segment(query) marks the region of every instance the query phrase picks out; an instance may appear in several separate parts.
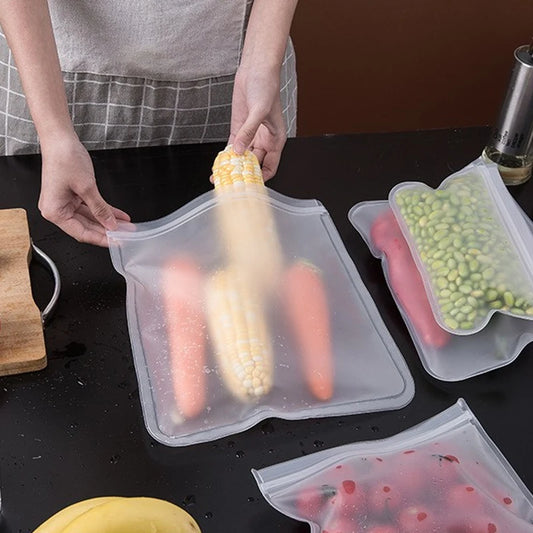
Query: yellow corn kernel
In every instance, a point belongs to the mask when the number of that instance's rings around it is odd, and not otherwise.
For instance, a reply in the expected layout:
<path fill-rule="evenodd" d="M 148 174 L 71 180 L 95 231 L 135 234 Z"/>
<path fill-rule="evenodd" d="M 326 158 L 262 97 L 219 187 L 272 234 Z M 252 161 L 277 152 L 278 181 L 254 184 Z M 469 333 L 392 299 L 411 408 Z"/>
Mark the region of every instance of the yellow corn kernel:
<path fill-rule="evenodd" d="M 273 363 L 272 350 L 261 300 L 255 289 L 235 269 L 219 270 L 209 280 L 206 290 L 207 310 L 209 333 L 222 377 L 229 391 L 241 401 L 251 401 L 268 393 L 272 385 Z"/>

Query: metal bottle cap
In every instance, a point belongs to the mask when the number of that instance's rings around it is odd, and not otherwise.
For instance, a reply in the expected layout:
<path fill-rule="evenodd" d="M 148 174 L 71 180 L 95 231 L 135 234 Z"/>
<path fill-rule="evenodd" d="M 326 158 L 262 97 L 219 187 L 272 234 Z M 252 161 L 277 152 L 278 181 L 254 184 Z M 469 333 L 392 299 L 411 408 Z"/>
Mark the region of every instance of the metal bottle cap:
<path fill-rule="evenodd" d="M 501 153 L 513 156 L 524 156 L 528 154 L 533 142 L 533 41 L 532 44 L 518 47 L 514 52 L 515 62 L 508 88 L 501 110 L 497 124 L 492 133 L 491 140 L 492 146 Z"/>

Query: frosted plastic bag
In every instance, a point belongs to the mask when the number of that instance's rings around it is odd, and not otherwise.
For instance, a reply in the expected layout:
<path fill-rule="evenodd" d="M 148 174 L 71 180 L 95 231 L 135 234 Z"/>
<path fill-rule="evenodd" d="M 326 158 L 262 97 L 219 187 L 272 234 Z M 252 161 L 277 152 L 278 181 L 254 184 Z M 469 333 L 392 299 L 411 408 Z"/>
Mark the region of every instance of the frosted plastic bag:
<path fill-rule="evenodd" d="M 349 219 L 365 240 L 372 254 L 381 260 L 387 283 L 410 333 L 424 368 L 432 376 L 445 381 L 457 381 L 499 368 L 514 361 L 526 345 L 533 341 L 533 322 L 503 314 L 495 314 L 484 328 L 477 333 L 469 335 L 454 335 L 443 329 L 437 322 L 432 312 L 422 278 L 394 215 L 387 201 L 379 202 L 363 202 L 350 209 Z"/>
<path fill-rule="evenodd" d="M 413 380 L 402 357 L 382 321 L 325 208 L 315 200 L 294 200 L 265 189 L 266 193 L 250 188 L 222 197 L 210 191 L 163 219 L 134 225 L 122 224 L 117 231 L 108 233 L 113 266 L 126 278 L 128 324 L 146 427 L 155 440 L 174 447 L 215 439 L 246 429 L 270 416 L 288 419 L 329 416 L 401 408 L 411 400 L 414 394 Z M 235 347 L 240 363 L 232 367 L 235 358 L 225 352 Z M 254 375 L 247 378 L 248 361 L 254 368 Z M 234 250 L 239 241 L 246 244 L 246 250 Z"/>
<path fill-rule="evenodd" d="M 447 178 L 435 190 L 422 183 L 409 182 L 396 185 L 389 194 L 389 201 L 421 273 L 433 314 L 441 327 L 453 333 L 465 335 L 480 332 L 495 312 L 533 320 L 533 236 L 528 228 L 522 212 L 507 190 L 494 164 L 487 164 L 479 159 Z"/>
<path fill-rule="evenodd" d="M 387 439 L 357 443 L 326 450 L 258 470 L 252 471 L 260 489 L 269 503 L 284 514 L 310 524 L 312 533 L 455 533 L 524 533 L 533 531 L 533 496 L 483 429 L 464 401 L 460 399 L 455 405 L 415 427 Z"/>

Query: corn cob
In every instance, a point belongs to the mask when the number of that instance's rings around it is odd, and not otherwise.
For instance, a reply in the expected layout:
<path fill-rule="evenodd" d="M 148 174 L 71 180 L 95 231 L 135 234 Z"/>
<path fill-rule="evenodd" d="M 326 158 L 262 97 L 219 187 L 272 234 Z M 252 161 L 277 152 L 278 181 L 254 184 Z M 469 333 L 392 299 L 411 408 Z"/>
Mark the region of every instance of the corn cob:
<path fill-rule="evenodd" d="M 228 263 L 236 265 L 242 274 L 246 274 L 268 292 L 278 284 L 282 266 L 282 256 L 277 232 L 268 197 L 268 192 L 263 181 L 261 169 L 255 155 L 248 150 L 242 155 L 236 154 L 230 145 L 216 157 L 213 166 L 213 180 L 218 200 L 218 212 L 220 229 L 227 253 Z"/>
<path fill-rule="evenodd" d="M 229 186 L 242 187 L 246 184 L 264 185 L 261 168 L 255 155 L 247 149 L 242 155 L 236 154 L 230 144 L 224 150 L 219 153 L 215 159 L 212 170 L 215 189 L 220 189 Z"/>
<path fill-rule="evenodd" d="M 242 401 L 251 401 L 268 393 L 272 385 L 273 363 L 272 352 L 262 305 L 262 300 L 249 283 L 235 269 L 219 270 L 213 275 L 207 285 L 207 293 L 206 297 L 209 332 L 223 379 L 228 389 L 234 396 Z"/>

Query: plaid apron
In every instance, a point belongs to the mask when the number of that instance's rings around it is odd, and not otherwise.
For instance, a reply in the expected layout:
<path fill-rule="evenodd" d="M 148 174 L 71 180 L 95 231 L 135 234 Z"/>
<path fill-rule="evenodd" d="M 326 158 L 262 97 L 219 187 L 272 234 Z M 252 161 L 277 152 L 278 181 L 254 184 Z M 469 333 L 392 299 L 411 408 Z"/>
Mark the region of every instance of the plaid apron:
<path fill-rule="evenodd" d="M 191 81 L 165 81 L 136 77 L 108 75 L 65 71 L 63 75 L 69 110 L 76 132 L 84 146 L 89 150 L 158 145 L 226 141 L 229 137 L 234 74 Z M 11 52 L 2 33 L 0 31 L 0 155 L 35 153 L 40 152 L 39 141 L 26 102 Z M 289 40 L 281 71 L 281 102 L 288 136 L 296 135 L 296 118 L 297 86 L 294 49 Z"/>

